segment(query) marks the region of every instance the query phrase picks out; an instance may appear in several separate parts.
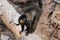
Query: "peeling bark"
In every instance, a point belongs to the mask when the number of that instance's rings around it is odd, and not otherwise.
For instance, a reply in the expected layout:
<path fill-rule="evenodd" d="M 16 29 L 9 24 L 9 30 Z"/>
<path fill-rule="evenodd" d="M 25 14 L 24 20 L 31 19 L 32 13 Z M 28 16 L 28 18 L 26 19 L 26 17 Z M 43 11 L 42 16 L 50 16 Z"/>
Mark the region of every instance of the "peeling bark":
<path fill-rule="evenodd" d="M 38 35 L 44 34 L 47 38 L 48 36 L 47 40 L 51 40 L 51 37 L 58 32 L 53 28 L 53 27 L 49 21 L 51 16 L 52 15 L 54 11 L 56 6 L 54 2 L 52 1 L 54 0 L 43 0 L 45 1 L 42 0 L 42 5 L 43 3 L 42 8 L 42 14 L 39 20 L 36 31 L 35 31 Z M 50 14 L 50 18 L 49 16 Z M 53 32 L 53 33 L 52 34 L 52 32 Z M 42 34 L 40 34 L 40 33 L 41 33 Z M 43 37 L 43 39 L 44 39 L 44 38 Z"/>

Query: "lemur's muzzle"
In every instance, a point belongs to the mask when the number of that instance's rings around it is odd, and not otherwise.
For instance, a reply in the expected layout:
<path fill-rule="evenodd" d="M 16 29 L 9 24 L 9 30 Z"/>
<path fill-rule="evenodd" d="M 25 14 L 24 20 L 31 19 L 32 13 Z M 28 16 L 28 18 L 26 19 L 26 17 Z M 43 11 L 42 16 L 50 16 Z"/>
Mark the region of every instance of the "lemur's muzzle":
<path fill-rule="evenodd" d="M 24 20 L 20 20 L 20 24 L 24 24 L 26 22 Z"/>

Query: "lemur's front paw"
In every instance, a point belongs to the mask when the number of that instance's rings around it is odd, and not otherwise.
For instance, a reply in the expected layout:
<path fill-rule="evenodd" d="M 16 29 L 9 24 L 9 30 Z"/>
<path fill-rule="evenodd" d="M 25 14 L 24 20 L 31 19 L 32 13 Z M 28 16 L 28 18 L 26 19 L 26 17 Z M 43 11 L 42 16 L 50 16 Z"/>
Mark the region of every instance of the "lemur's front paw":
<path fill-rule="evenodd" d="M 23 30 L 19 32 L 21 33 L 20 34 L 24 31 Z"/>

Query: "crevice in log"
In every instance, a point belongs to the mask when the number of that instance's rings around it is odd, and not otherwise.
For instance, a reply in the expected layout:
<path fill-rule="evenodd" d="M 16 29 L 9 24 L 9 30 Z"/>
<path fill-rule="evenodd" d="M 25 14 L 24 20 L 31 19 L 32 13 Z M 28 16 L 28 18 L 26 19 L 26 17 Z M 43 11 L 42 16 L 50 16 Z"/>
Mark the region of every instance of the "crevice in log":
<path fill-rule="evenodd" d="M 38 22 L 41 15 L 41 13 L 42 9 L 39 7 L 35 5 L 31 5 L 27 7 L 24 9 L 24 14 L 26 14 L 28 12 L 28 14 L 31 14 L 29 12 L 32 12 L 30 11 L 35 10 L 36 11 L 36 15 L 35 13 L 34 16 L 31 17 L 34 18 L 29 20 L 33 20 L 31 22 L 31 32 L 32 34 L 35 30 Z M 34 14 L 32 13 L 31 13 L 32 15 Z M 31 16 L 29 16 L 29 17 L 30 17 Z"/>
<path fill-rule="evenodd" d="M 42 7 L 42 0 L 38 0 L 38 5 L 41 9 Z"/>

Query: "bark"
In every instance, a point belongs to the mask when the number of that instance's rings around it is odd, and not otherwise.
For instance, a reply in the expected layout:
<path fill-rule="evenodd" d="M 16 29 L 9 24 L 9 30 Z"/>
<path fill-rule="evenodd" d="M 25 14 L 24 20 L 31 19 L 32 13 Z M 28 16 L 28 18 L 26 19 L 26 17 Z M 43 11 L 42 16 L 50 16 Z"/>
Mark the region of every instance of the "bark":
<path fill-rule="evenodd" d="M 45 1 L 42 0 L 42 5 L 43 3 L 42 8 L 42 14 L 39 20 L 36 31 L 35 31 L 40 37 L 42 33 L 44 35 L 46 36 L 41 37 L 45 40 L 57 40 L 57 38 L 53 39 L 55 38 L 51 39 L 53 34 L 54 35 L 58 32 L 56 30 L 58 29 L 54 29 L 52 25 L 50 25 L 51 23 L 50 22 L 50 18 L 54 11 L 55 7 L 55 2 L 54 4 L 53 0 L 43 0 Z M 52 32 L 53 32 L 53 33 L 52 34 Z M 57 36 L 56 35 L 56 37 L 57 37 Z"/>

